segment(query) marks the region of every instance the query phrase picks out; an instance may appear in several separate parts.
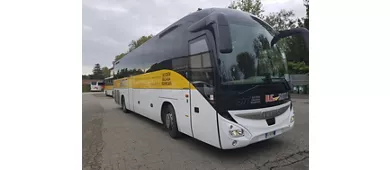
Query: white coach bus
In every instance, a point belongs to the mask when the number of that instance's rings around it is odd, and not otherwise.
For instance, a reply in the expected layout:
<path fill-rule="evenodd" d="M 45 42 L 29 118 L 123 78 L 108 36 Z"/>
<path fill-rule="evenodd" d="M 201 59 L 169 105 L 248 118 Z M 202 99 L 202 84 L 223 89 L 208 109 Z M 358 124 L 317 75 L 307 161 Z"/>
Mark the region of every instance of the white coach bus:
<path fill-rule="evenodd" d="M 171 137 L 178 138 L 184 134 L 221 149 L 232 149 L 246 146 L 285 133 L 294 126 L 294 112 L 290 95 L 291 87 L 284 77 L 288 76 L 286 62 L 282 49 L 278 48 L 276 41 L 292 35 L 302 35 L 307 45 L 308 39 L 308 31 L 302 28 L 280 31 L 275 31 L 267 24 L 251 14 L 237 10 L 221 8 L 211 8 L 197 11 L 186 16 L 174 23 L 115 63 L 114 70 L 114 89 L 113 94 L 115 102 L 121 106 L 124 112 L 132 111 L 164 125 Z"/>

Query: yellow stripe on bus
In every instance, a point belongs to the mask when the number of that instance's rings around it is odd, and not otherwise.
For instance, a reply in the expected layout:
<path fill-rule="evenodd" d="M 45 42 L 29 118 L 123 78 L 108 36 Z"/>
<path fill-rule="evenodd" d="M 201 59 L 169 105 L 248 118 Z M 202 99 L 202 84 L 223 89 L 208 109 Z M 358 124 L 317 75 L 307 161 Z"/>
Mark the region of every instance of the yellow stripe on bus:
<path fill-rule="evenodd" d="M 124 77 L 126 78 L 122 78 L 120 79 L 114 80 L 114 88 L 128 88 L 130 87 L 129 82 L 129 77 Z"/>
<path fill-rule="evenodd" d="M 114 86 L 112 85 L 105 85 L 104 88 L 104 90 L 112 90 Z"/>
<path fill-rule="evenodd" d="M 191 89 L 195 89 L 195 88 L 192 84 L 191 85 L 187 79 L 178 73 L 174 71 L 170 70 L 161 70 L 153 72 L 144 74 L 125 78 L 117 79 L 119 80 L 114 80 L 114 88 L 124 88 L 147 89 L 187 89 L 190 87 Z"/>

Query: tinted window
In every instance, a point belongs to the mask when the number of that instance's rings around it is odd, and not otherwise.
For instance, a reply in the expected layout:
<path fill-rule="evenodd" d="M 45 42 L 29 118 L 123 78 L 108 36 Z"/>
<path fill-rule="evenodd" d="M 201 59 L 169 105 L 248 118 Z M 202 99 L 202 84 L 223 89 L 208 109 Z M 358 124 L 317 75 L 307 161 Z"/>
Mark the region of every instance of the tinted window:
<path fill-rule="evenodd" d="M 178 58 L 172 59 L 172 69 L 175 70 L 180 70 L 187 69 L 188 65 L 188 58 L 186 57 L 181 57 L 183 58 Z"/>
<path fill-rule="evenodd" d="M 202 66 L 205 67 L 211 67 L 211 64 L 210 53 L 205 53 L 203 54 L 202 55 Z"/>
<path fill-rule="evenodd" d="M 145 72 L 152 72 L 165 69 L 172 69 L 172 61 L 170 60 L 166 60 L 164 61 L 163 61 L 159 63 L 152 64 L 148 70 Z"/>
<path fill-rule="evenodd" d="M 96 82 L 91 82 L 91 85 L 96 85 Z"/>
<path fill-rule="evenodd" d="M 191 56 L 193 54 L 195 54 L 208 51 L 207 43 L 205 39 L 202 39 L 198 41 L 191 44 L 190 47 L 190 52 Z"/>
<path fill-rule="evenodd" d="M 142 74 L 146 72 L 150 72 L 157 71 L 163 69 L 172 69 L 173 59 L 188 56 L 188 39 L 187 37 L 189 33 L 187 29 L 188 25 L 187 23 L 182 23 L 175 29 L 169 30 L 165 35 L 160 37 L 159 35 L 155 36 L 131 52 L 121 59 L 119 63 L 114 66 L 114 79 L 137 75 Z M 178 61 L 179 63 L 175 62 L 175 68 L 180 70 L 183 66 L 182 61 Z"/>
<path fill-rule="evenodd" d="M 196 56 L 191 56 L 190 59 L 190 67 L 193 68 L 202 68 L 202 60 L 201 62 L 202 56 L 200 55 L 194 55 Z"/>
<path fill-rule="evenodd" d="M 188 72 L 189 65 L 188 67 L 189 63 L 189 58 L 187 57 L 180 57 L 182 58 L 178 58 L 172 59 L 172 70 L 173 70 L 180 74 L 184 77 L 188 78 L 186 74 L 187 70 Z"/>

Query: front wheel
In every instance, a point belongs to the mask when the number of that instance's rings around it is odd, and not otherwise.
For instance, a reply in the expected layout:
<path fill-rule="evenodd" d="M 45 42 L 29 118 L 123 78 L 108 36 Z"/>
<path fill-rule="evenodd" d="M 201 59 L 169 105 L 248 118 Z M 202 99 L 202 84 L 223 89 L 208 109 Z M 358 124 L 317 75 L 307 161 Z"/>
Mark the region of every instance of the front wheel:
<path fill-rule="evenodd" d="M 175 139 L 181 137 L 181 135 L 182 135 L 180 131 L 178 131 L 176 115 L 175 116 L 175 111 L 172 105 L 169 105 L 165 107 L 164 112 L 165 118 L 165 122 L 164 120 L 165 127 L 168 131 L 170 136 Z"/>
<path fill-rule="evenodd" d="M 121 103 L 121 107 L 123 112 L 125 113 L 129 113 L 129 111 L 126 107 L 125 102 L 125 100 L 122 96 Z"/>

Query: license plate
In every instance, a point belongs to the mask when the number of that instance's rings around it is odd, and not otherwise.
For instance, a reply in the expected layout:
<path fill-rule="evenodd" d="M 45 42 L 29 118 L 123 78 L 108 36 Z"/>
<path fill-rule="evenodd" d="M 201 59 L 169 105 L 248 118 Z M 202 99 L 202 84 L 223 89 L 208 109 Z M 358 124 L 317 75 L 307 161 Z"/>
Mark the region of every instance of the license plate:
<path fill-rule="evenodd" d="M 275 136 L 276 132 L 277 131 L 272 131 L 274 132 L 270 132 L 265 134 L 265 138 L 269 138 Z"/>

